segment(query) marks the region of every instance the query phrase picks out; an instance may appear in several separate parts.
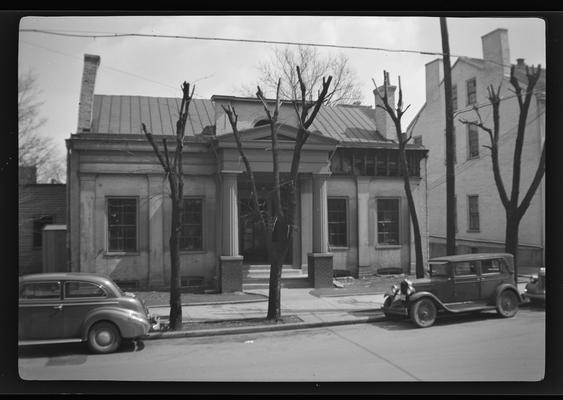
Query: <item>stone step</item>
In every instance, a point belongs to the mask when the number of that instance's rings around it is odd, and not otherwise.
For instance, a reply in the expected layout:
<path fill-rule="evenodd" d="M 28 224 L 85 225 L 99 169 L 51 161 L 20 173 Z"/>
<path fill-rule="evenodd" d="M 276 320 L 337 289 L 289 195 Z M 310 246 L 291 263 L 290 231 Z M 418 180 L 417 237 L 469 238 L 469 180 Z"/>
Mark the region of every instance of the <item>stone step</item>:
<path fill-rule="evenodd" d="M 270 269 L 270 265 L 268 264 L 243 264 L 242 269 L 244 271 L 269 271 Z M 293 269 L 299 270 L 298 268 L 294 268 L 291 264 L 285 264 L 282 266 L 282 270 L 295 270 Z"/>
<path fill-rule="evenodd" d="M 249 279 L 258 278 L 269 278 L 270 274 L 269 270 L 265 271 L 255 271 L 243 272 L 243 278 L 251 278 Z M 302 271 L 297 269 L 293 269 L 295 270 L 282 270 L 282 278 L 285 277 L 293 277 L 302 276 L 304 275 Z"/>
<path fill-rule="evenodd" d="M 281 287 L 285 288 L 306 288 L 310 287 L 310 286 L 307 274 L 302 276 L 288 278 L 282 277 Z M 256 289 L 269 289 L 269 279 L 254 279 L 252 280 L 248 280 L 243 282 L 243 291 L 251 290 Z"/>

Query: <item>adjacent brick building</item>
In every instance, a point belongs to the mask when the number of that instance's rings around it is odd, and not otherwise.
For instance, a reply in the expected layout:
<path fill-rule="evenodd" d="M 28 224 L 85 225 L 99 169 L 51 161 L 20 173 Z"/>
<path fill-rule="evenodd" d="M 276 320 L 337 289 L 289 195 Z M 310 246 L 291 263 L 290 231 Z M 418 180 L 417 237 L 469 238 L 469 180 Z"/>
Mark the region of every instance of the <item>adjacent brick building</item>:
<path fill-rule="evenodd" d="M 459 57 L 452 67 L 452 81 L 455 133 L 455 180 L 457 225 L 456 240 L 457 253 L 496 251 L 504 251 L 506 218 L 493 177 L 490 150 L 482 146 L 490 144 L 488 135 L 484 132 L 463 124 L 459 120 L 477 120 L 477 115 L 473 109 L 475 105 L 484 106 L 479 109 L 485 126 L 493 127 L 491 107 L 487 95 L 487 86 L 492 85 L 496 90 L 502 82 L 500 114 L 500 142 L 499 155 L 500 167 L 506 189 L 510 193 L 512 178 L 512 166 L 519 108 L 509 80 L 511 64 L 507 29 L 496 29 L 482 37 L 483 59 Z M 418 113 L 418 120 L 414 126 L 415 135 L 422 135 L 422 142 L 429 150 L 428 173 L 430 255 L 435 256 L 445 255 L 446 222 L 445 111 L 442 60 L 437 59 L 426 64 L 426 102 Z M 520 191 L 520 202 L 536 171 L 545 137 L 545 72 L 536 85 L 528 116 L 523 149 Z M 520 224 L 518 264 L 525 267 L 537 267 L 544 264 L 545 232 L 545 188 L 543 179 L 528 209 Z M 515 74 L 524 92 L 527 84 L 524 59 L 518 59 L 515 65 Z"/>
<path fill-rule="evenodd" d="M 19 274 L 42 272 L 43 244 L 43 234 L 42 230 L 45 225 L 66 223 L 66 185 L 57 183 L 45 184 L 36 183 L 36 170 L 34 166 L 19 168 L 19 208 L 18 212 L 19 228 Z"/>

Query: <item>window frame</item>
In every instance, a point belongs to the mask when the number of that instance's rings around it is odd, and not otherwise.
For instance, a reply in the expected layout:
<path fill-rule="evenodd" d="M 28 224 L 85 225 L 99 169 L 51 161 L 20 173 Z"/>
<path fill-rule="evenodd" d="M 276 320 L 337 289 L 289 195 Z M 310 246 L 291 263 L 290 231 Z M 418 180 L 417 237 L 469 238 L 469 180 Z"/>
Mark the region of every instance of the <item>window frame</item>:
<path fill-rule="evenodd" d="M 401 247 L 402 230 L 401 227 L 401 215 L 402 217 L 401 208 L 401 197 L 390 196 L 392 197 L 375 197 L 376 209 L 376 248 L 397 248 Z M 380 222 L 379 217 L 379 209 L 380 211 L 379 202 L 381 200 L 395 200 L 397 203 L 397 243 L 379 242 L 380 233 L 379 226 Z"/>
<path fill-rule="evenodd" d="M 466 80 L 466 105 L 468 106 L 472 105 L 477 104 L 477 90 L 476 77 L 472 77 L 472 78 Z M 470 83 L 472 83 L 472 91 L 470 91 Z M 473 98 L 472 100 L 472 96 L 473 94 Z"/>
<path fill-rule="evenodd" d="M 350 230 L 349 217 L 349 198 L 344 196 L 327 196 L 327 218 L 328 240 L 328 244 L 330 249 L 348 249 L 350 246 L 350 235 L 349 228 Z M 344 213 L 345 235 L 345 245 L 339 244 L 331 244 L 330 241 L 331 236 L 330 233 L 330 221 L 328 216 L 329 214 L 329 200 L 339 200 L 344 201 Z"/>
<path fill-rule="evenodd" d="M 469 195 L 467 195 L 467 211 L 468 221 L 467 232 L 480 232 L 480 222 L 479 201 L 479 195 L 473 194 Z M 475 228 L 472 227 L 472 220 L 471 199 L 473 199 L 474 198 L 478 199 L 476 201 L 477 210 L 476 214 L 477 216 L 477 227 Z"/>
<path fill-rule="evenodd" d="M 106 196 L 105 203 L 105 230 L 106 240 L 105 238 L 106 255 L 136 255 L 140 254 L 140 226 L 139 228 L 140 217 L 139 196 Z M 135 223 L 135 250 L 116 250 L 110 249 L 110 236 L 109 211 L 110 201 L 115 200 L 123 200 L 121 199 L 135 200 L 135 206 L 136 210 L 135 215 L 136 218 Z"/>
<path fill-rule="evenodd" d="M 39 280 L 37 281 L 33 281 L 23 282 L 20 287 L 18 291 L 18 297 L 20 301 L 53 301 L 60 302 L 62 299 L 62 289 L 63 285 L 61 280 Z M 27 298 L 21 297 L 25 286 L 28 285 L 44 284 L 46 283 L 51 284 L 55 283 L 59 285 L 59 298 L 47 298 L 43 297 Z"/>
<path fill-rule="evenodd" d="M 189 249 L 181 247 L 181 242 L 183 235 L 183 228 L 184 224 L 182 222 L 182 232 L 179 238 L 179 249 L 180 253 L 191 253 L 189 254 L 198 253 L 206 253 L 206 228 L 205 230 L 206 223 L 206 219 L 205 215 L 206 205 L 205 196 L 191 195 L 183 196 L 183 202 L 182 206 L 185 206 L 184 202 L 187 200 L 201 200 L 201 249 Z M 185 207 L 183 210 L 185 216 Z"/>
<path fill-rule="evenodd" d="M 478 128 L 474 125 L 469 124 L 468 126 L 467 124 L 467 158 L 468 160 L 481 158 L 480 157 L 479 144 L 479 132 Z M 476 150 L 476 155 L 472 155 L 471 140 L 471 133 L 474 132 L 475 134 L 476 141 L 476 145 L 475 152 Z"/>

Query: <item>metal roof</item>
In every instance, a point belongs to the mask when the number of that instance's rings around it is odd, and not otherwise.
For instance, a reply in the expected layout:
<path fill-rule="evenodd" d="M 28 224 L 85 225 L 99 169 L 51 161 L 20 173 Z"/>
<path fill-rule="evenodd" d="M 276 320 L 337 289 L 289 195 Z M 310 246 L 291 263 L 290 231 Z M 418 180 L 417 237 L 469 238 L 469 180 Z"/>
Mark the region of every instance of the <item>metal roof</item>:
<path fill-rule="evenodd" d="M 157 135 L 174 135 L 181 105 L 181 98 L 134 96 L 104 95 L 94 95 L 94 101 L 91 132 L 100 133 L 135 134 L 142 134 L 141 123 L 145 123 L 149 132 Z M 214 109 L 210 100 L 198 99 L 193 99 L 190 105 L 188 123 L 186 129 L 186 136 L 192 136 L 202 133 L 205 127 L 214 125 Z"/>
<path fill-rule="evenodd" d="M 180 98 L 136 96 L 103 95 L 95 95 L 94 100 L 91 132 L 103 134 L 142 134 L 141 127 L 141 122 L 145 123 L 149 131 L 156 135 L 174 135 L 181 102 Z M 369 106 L 353 105 L 342 105 L 338 106 L 322 106 L 310 130 L 343 143 L 391 143 L 376 130 L 375 115 L 375 110 Z M 188 125 L 186 131 L 186 136 L 193 136 L 201 134 L 205 128 L 209 129 L 215 122 L 214 106 L 211 99 L 193 99 L 189 111 Z"/>

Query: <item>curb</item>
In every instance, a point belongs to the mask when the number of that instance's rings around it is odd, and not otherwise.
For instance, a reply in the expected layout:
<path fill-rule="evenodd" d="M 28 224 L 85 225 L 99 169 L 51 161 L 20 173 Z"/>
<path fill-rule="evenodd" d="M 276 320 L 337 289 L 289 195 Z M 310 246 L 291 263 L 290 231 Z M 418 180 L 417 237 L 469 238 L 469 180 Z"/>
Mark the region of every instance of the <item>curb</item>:
<path fill-rule="evenodd" d="M 380 322 L 387 319 L 382 312 L 376 312 L 381 315 L 373 317 L 362 317 L 352 320 L 343 320 L 302 323 L 292 323 L 277 325 L 232 328 L 216 329 L 204 329 L 192 331 L 178 331 L 154 333 L 150 333 L 142 340 L 152 340 L 174 338 L 197 337 L 214 336 L 238 334 L 255 333 L 290 330 L 315 328 L 332 326 L 348 325 L 375 322 Z"/>

